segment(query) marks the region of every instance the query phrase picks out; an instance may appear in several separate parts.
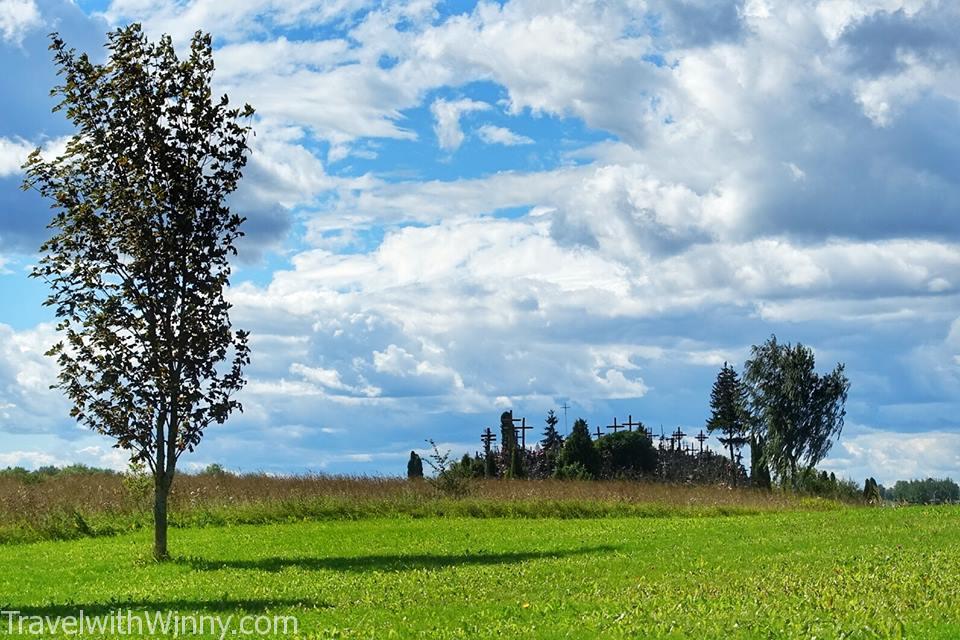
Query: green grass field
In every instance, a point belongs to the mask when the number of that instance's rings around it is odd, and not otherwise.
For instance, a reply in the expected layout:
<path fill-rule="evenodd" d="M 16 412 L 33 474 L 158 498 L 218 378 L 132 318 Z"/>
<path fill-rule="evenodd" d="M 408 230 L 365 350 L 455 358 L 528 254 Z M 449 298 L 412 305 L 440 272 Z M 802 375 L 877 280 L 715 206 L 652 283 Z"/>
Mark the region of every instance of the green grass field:
<path fill-rule="evenodd" d="M 300 637 L 549 638 L 633 637 L 960 638 L 960 508 L 937 508 L 855 508 L 817 512 L 777 512 L 745 516 L 682 518 L 529 519 L 401 518 L 173 530 L 171 550 L 179 560 L 159 566 L 148 559 L 149 536 L 145 531 L 108 538 L 0 546 L 0 609 L 39 615 L 106 615 L 117 609 L 168 610 L 214 614 L 293 614 L 298 620 Z M 0 636 L 8 631 L 5 619 L 1 620 Z"/>

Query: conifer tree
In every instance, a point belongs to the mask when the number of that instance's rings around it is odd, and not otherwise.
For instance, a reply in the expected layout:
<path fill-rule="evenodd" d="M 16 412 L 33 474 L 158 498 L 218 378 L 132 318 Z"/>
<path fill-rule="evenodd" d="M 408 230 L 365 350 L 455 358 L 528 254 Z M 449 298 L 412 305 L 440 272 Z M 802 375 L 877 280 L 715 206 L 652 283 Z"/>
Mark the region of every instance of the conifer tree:
<path fill-rule="evenodd" d="M 543 437 L 541 441 L 541 448 L 545 451 L 555 451 L 560 449 L 563 444 L 563 438 L 555 428 L 558 423 L 558 419 L 553 409 L 550 409 L 545 419 L 546 427 L 543 433 Z"/>
<path fill-rule="evenodd" d="M 711 415 L 706 424 L 709 433 L 720 431 L 724 437 L 720 438 L 721 442 L 728 447 L 731 465 L 734 470 L 734 480 L 736 476 L 736 461 L 735 452 L 748 442 L 746 435 L 749 425 L 746 409 L 746 392 L 734 368 L 725 362 L 714 383 L 711 394 Z"/>
<path fill-rule="evenodd" d="M 546 417 L 546 427 L 540 444 L 544 455 L 547 474 L 552 474 L 556 467 L 559 456 L 562 449 L 564 440 L 557 430 L 556 426 L 559 420 L 551 408 Z"/>
<path fill-rule="evenodd" d="M 578 462 L 591 476 L 596 477 L 599 472 L 600 460 L 598 451 L 590 436 L 588 424 L 580 417 L 574 424 L 570 434 L 564 444 L 560 458 L 561 466 L 571 465 Z"/>

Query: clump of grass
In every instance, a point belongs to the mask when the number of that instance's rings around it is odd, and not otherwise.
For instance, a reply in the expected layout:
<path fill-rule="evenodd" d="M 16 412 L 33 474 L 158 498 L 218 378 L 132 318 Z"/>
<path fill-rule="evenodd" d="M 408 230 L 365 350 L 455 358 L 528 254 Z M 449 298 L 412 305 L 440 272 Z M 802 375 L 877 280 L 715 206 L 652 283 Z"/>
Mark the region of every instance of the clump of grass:
<path fill-rule="evenodd" d="M 277 477 L 264 474 L 219 474 L 178 475 L 171 496 L 171 525 L 177 527 L 198 527 L 317 520 L 356 520 L 370 518 L 426 518 L 430 517 L 517 518 L 699 517 L 753 514 L 772 511 L 832 509 L 839 505 L 835 502 L 772 492 L 714 486 L 692 486 L 628 481 L 472 480 L 468 497 L 455 498 L 445 495 L 428 483 L 391 478 L 312 475 Z M 0 477 L 0 544 L 111 535 L 152 526 L 152 515 L 140 485 L 119 474 L 87 473 L 25 481 L 20 478 Z"/>

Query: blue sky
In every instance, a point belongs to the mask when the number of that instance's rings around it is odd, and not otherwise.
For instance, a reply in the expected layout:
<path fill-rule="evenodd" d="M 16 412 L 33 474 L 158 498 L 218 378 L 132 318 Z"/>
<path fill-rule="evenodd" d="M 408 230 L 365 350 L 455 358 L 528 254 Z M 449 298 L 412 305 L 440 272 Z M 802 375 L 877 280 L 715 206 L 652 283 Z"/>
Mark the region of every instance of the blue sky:
<path fill-rule="evenodd" d="M 430 437 L 457 451 L 479 449 L 479 433 L 507 407 L 539 426 L 547 410 L 569 402 L 569 416 L 602 425 L 634 415 L 656 429 L 697 431 L 707 418 L 710 384 L 724 360 L 741 367 L 752 345 L 771 335 L 813 346 L 822 370 L 844 361 L 852 384 L 844 433 L 823 467 L 853 477 L 895 478 L 960 473 L 960 175 L 956 170 L 960 144 L 960 7 L 932 0 L 668 0 L 467 2 L 334 0 L 144 1 L 0 0 L 0 90 L 0 338 L 0 465 L 82 462 L 123 468 L 124 454 L 69 420 L 65 401 L 48 388 L 57 371 L 42 354 L 55 337 L 41 284 L 26 277 L 50 214 L 45 203 L 19 191 L 21 161 L 35 145 L 55 151 L 70 132 L 47 96 L 54 77 L 45 35 L 57 29 L 69 44 L 99 57 L 107 29 L 138 20 L 155 37 L 168 32 L 181 47 L 197 28 L 215 37 L 218 88 L 258 109 L 250 165 L 231 206 L 248 217 L 248 231 L 230 292 L 236 324 L 254 335 L 244 414 L 211 431 L 186 468 L 217 462 L 245 471 L 401 474 L 407 453 Z"/>

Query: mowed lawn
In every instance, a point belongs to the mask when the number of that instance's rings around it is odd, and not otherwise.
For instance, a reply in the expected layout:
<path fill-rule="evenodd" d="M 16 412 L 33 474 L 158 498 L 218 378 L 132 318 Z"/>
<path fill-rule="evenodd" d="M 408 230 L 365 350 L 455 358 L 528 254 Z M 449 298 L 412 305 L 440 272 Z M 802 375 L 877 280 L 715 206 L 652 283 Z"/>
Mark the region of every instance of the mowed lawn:
<path fill-rule="evenodd" d="M 858 508 L 821 512 L 791 512 L 746 516 L 689 518 L 517 519 L 390 519 L 173 530 L 171 550 L 179 560 L 161 566 L 148 560 L 149 536 L 144 532 L 118 537 L 0 547 L 0 609 L 43 615 L 105 615 L 116 609 L 171 609 L 182 613 L 296 615 L 301 637 L 547 638 L 648 637 L 729 638 L 960 637 L 960 507 L 929 508 Z M 0 619 L 0 636 L 7 632 L 5 619 Z"/>

